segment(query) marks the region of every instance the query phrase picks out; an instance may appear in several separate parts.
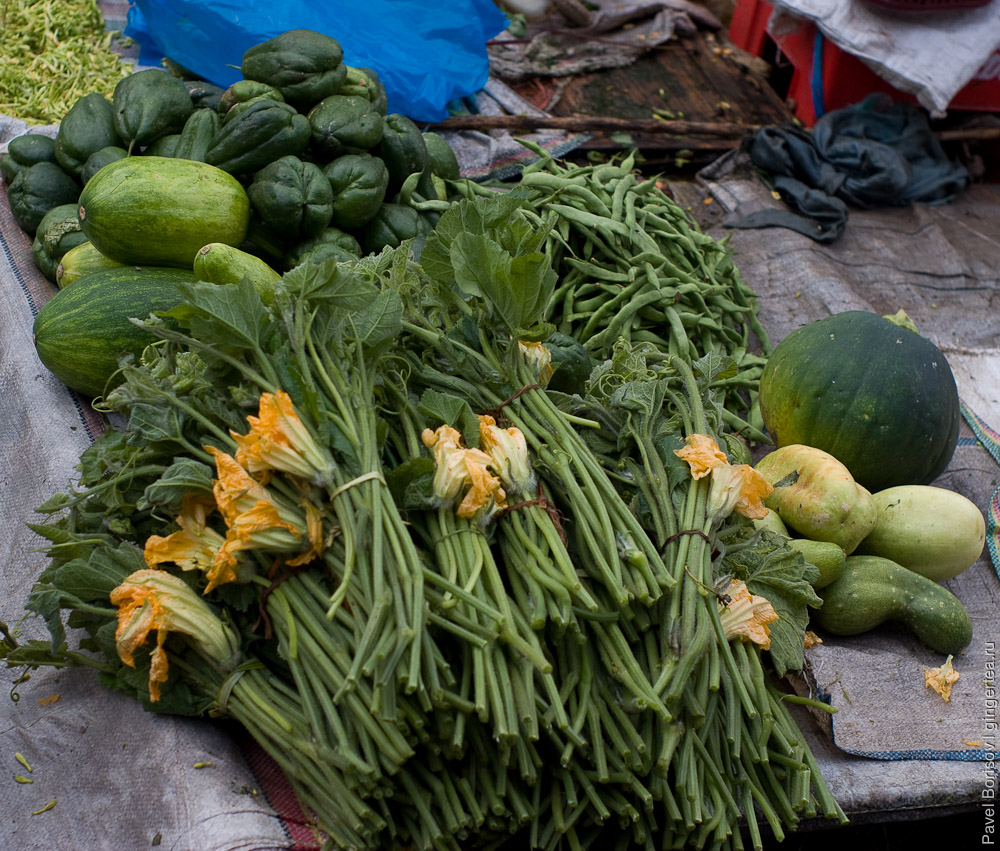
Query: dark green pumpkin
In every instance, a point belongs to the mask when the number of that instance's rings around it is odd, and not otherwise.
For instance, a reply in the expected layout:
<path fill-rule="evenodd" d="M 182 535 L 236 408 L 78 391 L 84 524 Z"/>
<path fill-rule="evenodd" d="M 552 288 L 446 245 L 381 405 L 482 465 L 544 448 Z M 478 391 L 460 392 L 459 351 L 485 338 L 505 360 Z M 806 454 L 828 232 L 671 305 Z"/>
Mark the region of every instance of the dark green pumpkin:
<path fill-rule="evenodd" d="M 760 381 L 759 402 L 764 423 L 778 447 L 799 443 L 826 451 L 846 466 L 856 481 L 872 492 L 903 484 L 928 484 L 944 471 L 953 456 L 958 437 L 960 420 L 959 399 L 954 377 L 944 354 L 929 340 L 919 335 L 913 328 L 866 311 L 847 311 L 804 325 L 780 341 L 769 358 Z"/>

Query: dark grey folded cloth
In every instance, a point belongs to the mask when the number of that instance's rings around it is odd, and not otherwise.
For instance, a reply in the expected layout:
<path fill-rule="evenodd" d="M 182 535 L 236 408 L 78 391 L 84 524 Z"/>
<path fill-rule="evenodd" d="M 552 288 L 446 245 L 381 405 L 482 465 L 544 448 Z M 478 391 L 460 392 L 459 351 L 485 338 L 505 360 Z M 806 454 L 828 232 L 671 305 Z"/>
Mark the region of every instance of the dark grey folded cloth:
<path fill-rule="evenodd" d="M 964 167 L 950 161 L 930 127 L 925 112 L 908 104 L 895 102 L 886 94 L 873 94 L 857 105 L 833 111 L 820 118 L 810 132 L 794 126 L 762 127 L 749 143 L 749 156 L 791 210 L 761 210 L 729 221 L 726 226 L 749 228 L 780 226 L 793 229 L 821 242 L 831 242 L 840 236 L 846 224 L 849 205 L 863 209 L 890 206 L 905 206 L 913 202 L 936 204 L 948 202 L 968 185 L 969 175 Z"/>

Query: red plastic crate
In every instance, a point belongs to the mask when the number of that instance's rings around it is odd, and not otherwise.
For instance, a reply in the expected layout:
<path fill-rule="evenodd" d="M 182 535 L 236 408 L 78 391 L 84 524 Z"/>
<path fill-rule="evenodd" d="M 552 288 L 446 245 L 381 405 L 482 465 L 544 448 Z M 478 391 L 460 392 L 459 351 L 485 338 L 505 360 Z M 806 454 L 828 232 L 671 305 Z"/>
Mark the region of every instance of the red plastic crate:
<path fill-rule="evenodd" d="M 807 126 L 812 126 L 818 118 L 826 112 L 856 103 L 872 92 L 887 92 L 900 101 L 916 103 L 915 97 L 897 90 L 856 57 L 842 50 L 826 39 L 812 22 L 804 21 L 790 34 L 774 36 L 766 30 L 773 6 L 761 0 L 736 0 L 730 27 L 730 37 L 736 45 L 757 56 L 761 56 L 769 39 L 792 66 L 793 71 L 787 97 L 795 102 L 795 115 Z M 1000 51 L 997 51 L 982 67 L 975 77 L 952 98 L 949 109 L 984 111 L 1000 111 Z"/>

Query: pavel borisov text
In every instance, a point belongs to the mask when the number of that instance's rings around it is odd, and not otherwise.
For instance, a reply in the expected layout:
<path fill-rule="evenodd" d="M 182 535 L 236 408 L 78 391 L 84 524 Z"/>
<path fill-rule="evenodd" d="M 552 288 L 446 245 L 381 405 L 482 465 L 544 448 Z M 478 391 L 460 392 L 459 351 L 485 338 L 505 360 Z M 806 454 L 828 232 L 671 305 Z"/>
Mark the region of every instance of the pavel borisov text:
<path fill-rule="evenodd" d="M 996 660 L 996 642 L 988 641 L 985 648 L 986 652 L 983 671 L 984 701 L 983 724 L 983 746 L 985 753 L 983 786 L 981 796 L 981 805 L 984 818 L 981 845 L 991 846 L 996 844 L 996 824 L 997 794 L 1000 783 L 998 776 L 998 765 L 1000 761 L 997 757 L 998 735 L 1000 728 L 1000 702 L 995 678 Z"/>

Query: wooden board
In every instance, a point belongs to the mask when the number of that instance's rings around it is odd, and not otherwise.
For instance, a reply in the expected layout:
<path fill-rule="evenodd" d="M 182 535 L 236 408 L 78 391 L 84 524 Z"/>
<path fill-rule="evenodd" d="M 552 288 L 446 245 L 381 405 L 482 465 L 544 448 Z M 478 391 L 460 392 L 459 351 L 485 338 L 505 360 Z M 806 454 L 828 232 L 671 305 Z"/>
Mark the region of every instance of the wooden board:
<path fill-rule="evenodd" d="M 766 64 L 732 44 L 724 34 L 700 31 L 690 36 L 678 37 L 654 49 L 627 66 L 574 76 L 561 84 L 560 96 L 548 110 L 553 116 L 602 116 L 639 119 L 664 118 L 758 125 L 787 123 L 793 119 L 792 113 L 767 82 Z M 738 144 L 739 140 L 715 137 L 636 133 L 631 136 L 649 162 L 659 158 L 674 163 L 683 151 L 691 151 L 691 156 L 680 159 L 710 159 Z M 599 135 L 579 150 L 609 152 L 623 148 L 621 136 Z M 521 87 L 526 92 L 542 83 L 536 80 Z"/>

